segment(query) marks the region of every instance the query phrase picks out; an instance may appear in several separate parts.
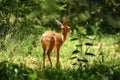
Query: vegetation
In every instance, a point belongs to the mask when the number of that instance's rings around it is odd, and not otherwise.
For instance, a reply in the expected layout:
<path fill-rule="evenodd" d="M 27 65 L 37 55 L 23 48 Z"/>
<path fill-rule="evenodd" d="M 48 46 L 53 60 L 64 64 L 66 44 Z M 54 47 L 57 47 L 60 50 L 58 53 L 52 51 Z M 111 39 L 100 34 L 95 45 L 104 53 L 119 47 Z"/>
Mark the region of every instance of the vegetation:
<path fill-rule="evenodd" d="M 119 80 L 120 70 L 120 54 L 119 56 L 120 50 L 120 14 L 120 2 L 117 0 L 100 0 L 102 1 L 96 0 L 0 0 L 0 74 L 1 80 L 52 80 L 89 80 Z M 54 20 L 56 18 L 60 20 L 64 17 L 66 17 L 72 30 L 72 35 L 68 36 L 67 40 L 62 47 L 60 53 L 61 68 L 56 70 L 55 65 L 56 59 L 55 57 L 56 55 L 54 51 L 51 53 L 53 64 L 53 68 L 49 67 L 49 63 L 46 63 L 47 67 L 43 69 L 41 66 L 42 64 L 42 53 L 43 53 L 40 41 L 41 34 L 45 31 L 48 30 L 60 31 L 56 24 Z"/>

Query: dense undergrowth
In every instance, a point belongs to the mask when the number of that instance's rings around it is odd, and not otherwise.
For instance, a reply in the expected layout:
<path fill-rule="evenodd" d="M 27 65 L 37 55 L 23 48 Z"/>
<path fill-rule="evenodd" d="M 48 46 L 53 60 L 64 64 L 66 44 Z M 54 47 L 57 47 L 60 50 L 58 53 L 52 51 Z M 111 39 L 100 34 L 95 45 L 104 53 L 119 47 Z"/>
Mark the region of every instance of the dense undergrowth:
<path fill-rule="evenodd" d="M 100 0 L 102 1 L 96 0 L 0 0 L 0 57 L 0 80 L 120 80 L 120 23 L 120 5 L 119 1 L 115 0 Z M 43 53 L 40 41 L 41 34 L 47 30 L 60 31 L 55 22 L 55 18 L 61 21 L 63 17 L 67 18 L 69 26 L 72 30 L 72 33 L 67 39 L 60 51 L 60 58 L 61 66 L 58 70 L 54 67 L 56 62 L 56 56 L 55 51 L 52 52 L 51 57 L 53 64 L 53 68 L 50 68 L 48 60 L 46 60 L 46 67 L 44 70 L 42 67 L 42 53 Z"/>
<path fill-rule="evenodd" d="M 120 79 L 119 74 L 120 76 L 120 65 L 119 67 L 117 66 L 110 66 L 102 64 L 95 65 L 90 67 L 91 68 L 81 69 L 76 69 L 78 70 L 72 69 L 63 69 L 47 68 L 43 69 L 39 68 L 34 68 L 36 69 L 29 68 L 27 67 L 23 64 L 18 65 L 11 63 L 7 61 L 2 61 L 0 64 L 0 74 L 1 80 L 59 80 L 57 79 L 62 80 L 69 80 L 67 79 L 72 80 L 118 80 Z"/>
<path fill-rule="evenodd" d="M 0 74 L 1 80 L 59 80 L 57 79 L 62 80 L 118 80 L 120 79 L 119 74 L 120 76 L 120 65 L 119 46 L 119 42 L 118 37 L 119 39 L 119 34 L 115 35 L 102 35 L 102 37 L 100 40 L 99 37 L 95 38 L 97 36 L 82 36 L 80 37 L 76 35 L 72 34 L 73 35 L 69 36 L 67 40 L 61 49 L 60 53 L 61 64 L 61 68 L 57 69 L 54 67 L 53 68 L 49 67 L 49 62 L 47 61 L 46 69 L 45 67 L 44 69 L 40 66 L 42 66 L 42 50 L 39 38 L 40 38 L 40 34 L 36 39 L 34 43 L 34 35 L 30 35 L 25 39 L 22 41 L 17 40 L 9 38 L 10 37 L 7 38 L 5 43 L 6 43 L 4 48 L 1 49 L 0 56 Z M 55 51 L 53 51 L 51 55 L 52 60 L 54 65 L 55 65 L 56 60 L 55 57 Z"/>

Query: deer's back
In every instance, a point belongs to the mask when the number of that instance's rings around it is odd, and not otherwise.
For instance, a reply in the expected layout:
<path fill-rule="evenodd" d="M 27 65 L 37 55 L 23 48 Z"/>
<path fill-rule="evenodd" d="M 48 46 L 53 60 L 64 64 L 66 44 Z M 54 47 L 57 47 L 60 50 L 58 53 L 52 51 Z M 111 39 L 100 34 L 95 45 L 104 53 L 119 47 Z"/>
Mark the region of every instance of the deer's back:
<path fill-rule="evenodd" d="M 42 44 L 47 45 L 53 45 L 57 47 L 57 46 L 61 46 L 62 45 L 64 41 L 63 42 L 63 38 L 62 34 L 54 32 L 55 31 L 47 31 L 43 33 L 41 39 Z"/>

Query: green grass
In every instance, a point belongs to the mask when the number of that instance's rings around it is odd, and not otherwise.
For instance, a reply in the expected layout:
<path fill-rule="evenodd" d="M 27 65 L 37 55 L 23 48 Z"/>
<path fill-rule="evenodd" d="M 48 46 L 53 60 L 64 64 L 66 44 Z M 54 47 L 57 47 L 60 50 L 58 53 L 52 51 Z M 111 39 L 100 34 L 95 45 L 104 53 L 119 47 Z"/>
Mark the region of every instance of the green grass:
<path fill-rule="evenodd" d="M 119 74 L 120 76 L 120 67 L 115 67 L 104 65 L 99 65 L 91 66 L 91 68 L 85 69 L 76 69 L 78 70 L 72 69 L 63 69 L 47 68 L 43 69 L 39 68 L 36 68 L 32 69 L 27 67 L 23 64 L 18 65 L 5 61 L 4 61 L 0 63 L 0 69 L 1 73 L 0 71 L 1 80 L 59 80 L 57 79 L 62 80 L 69 80 L 67 79 L 72 80 L 110 80 L 108 79 L 113 80 L 118 80 L 120 79 Z"/>
<path fill-rule="evenodd" d="M 4 49 L 1 49 L 0 54 L 0 77 L 2 77 L 1 80 L 52 80 L 78 80 L 118 80 L 120 79 L 119 74 L 120 76 L 120 58 L 119 51 L 115 49 L 119 49 L 119 45 L 113 44 L 115 43 L 120 39 L 119 35 L 102 35 L 101 39 L 97 38 L 94 42 L 92 47 L 88 50 L 89 52 L 95 54 L 95 56 L 88 56 L 84 55 L 84 51 L 85 51 L 87 47 L 84 43 L 89 42 L 91 42 L 92 41 L 84 38 L 83 37 L 82 43 L 83 45 L 82 46 L 83 54 L 80 52 L 76 54 L 72 54 L 74 50 L 76 50 L 77 49 L 75 45 L 79 44 L 79 40 L 71 41 L 71 37 L 72 38 L 76 37 L 72 35 L 68 37 L 66 41 L 61 48 L 60 53 L 60 57 L 61 67 L 60 69 L 56 69 L 55 67 L 56 59 L 56 53 L 54 49 L 51 54 L 51 58 L 53 63 L 53 68 L 51 68 L 49 62 L 47 58 L 46 61 L 46 67 L 44 70 L 42 67 L 42 53 L 43 53 L 40 41 L 40 35 L 36 37 L 36 39 L 33 37 L 36 35 L 30 35 L 25 39 L 21 41 L 18 39 L 11 39 L 8 35 L 4 43 L 5 47 Z M 88 63 L 81 62 L 77 61 L 77 58 L 73 59 L 70 58 L 74 57 L 76 56 L 81 59 L 86 58 L 88 59 Z M 93 38 L 96 36 L 87 36 Z M 117 79 L 115 78 L 118 77 Z M 101 53 L 102 51 L 102 55 Z"/>

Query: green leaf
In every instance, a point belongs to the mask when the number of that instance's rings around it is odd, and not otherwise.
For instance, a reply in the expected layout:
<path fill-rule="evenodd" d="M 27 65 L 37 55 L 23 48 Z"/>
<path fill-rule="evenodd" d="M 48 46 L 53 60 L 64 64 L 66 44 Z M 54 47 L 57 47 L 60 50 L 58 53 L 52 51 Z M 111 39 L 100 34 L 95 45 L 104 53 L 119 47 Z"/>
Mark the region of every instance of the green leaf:
<path fill-rule="evenodd" d="M 74 59 L 78 57 L 75 56 L 73 57 L 69 58 L 71 59 Z"/>
<path fill-rule="evenodd" d="M 85 45 L 89 46 L 93 46 L 93 44 L 91 43 L 85 43 Z"/>
<path fill-rule="evenodd" d="M 77 65 L 77 63 L 73 63 L 72 65 Z"/>
<path fill-rule="evenodd" d="M 85 34 L 81 34 L 79 35 L 86 36 L 86 34 Z"/>
<path fill-rule="evenodd" d="M 94 40 L 90 38 L 91 37 L 86 36 L 84 37 L 90 40 Z"/>
<path fill-rule="evenodd" d="M 59 6 L 59 10 L 66 10 L 67 4 L 63 4 L 65 5 Z"/>
<path fill-rule="evenodd" d="M 79 52 L 79 50 L 75 50 L 71 53 L 74 54 L 80 53 Z"/>
<path fill-rule="evenodd" d="M 77 61 L 83 62 L 87 63 L 89 61 L 86 59 L 77 59 Z"/>
<path fill-rule="evenodd" d="M 77 45 L 75 46 L 77 47 L 81 47 L 83 45 L 81 44 Z"/>
<path fill-rule="evenodd" d="M 72 38 L 71 41 L 74 41 L 80 39 L 78 38 Z"/>
<path fill-rule="evenodd" d="M 94 56 L 96 55 L 92 53 L 85 53 L 85 55 Z"/>

